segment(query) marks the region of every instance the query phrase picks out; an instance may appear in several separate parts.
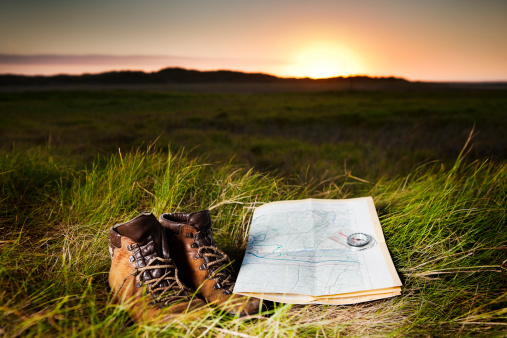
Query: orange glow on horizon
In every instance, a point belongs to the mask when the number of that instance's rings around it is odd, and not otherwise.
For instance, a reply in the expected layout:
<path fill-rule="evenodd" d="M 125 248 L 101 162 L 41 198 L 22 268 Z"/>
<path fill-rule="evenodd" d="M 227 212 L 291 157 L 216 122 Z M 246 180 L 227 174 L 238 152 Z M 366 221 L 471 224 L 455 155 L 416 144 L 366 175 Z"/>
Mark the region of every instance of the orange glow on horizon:
<path fill-rule="evenodd" d="M 321 42 L 308 45 L 295 52 L 292 60 L 283 72 L 283 76 L 303 77 L 307 77 L 315 79 L 326 78 L 341 76 L 348 76 L 364 72 L 360 58 L 350 50 L 344 47 L 331 42 Z"/>

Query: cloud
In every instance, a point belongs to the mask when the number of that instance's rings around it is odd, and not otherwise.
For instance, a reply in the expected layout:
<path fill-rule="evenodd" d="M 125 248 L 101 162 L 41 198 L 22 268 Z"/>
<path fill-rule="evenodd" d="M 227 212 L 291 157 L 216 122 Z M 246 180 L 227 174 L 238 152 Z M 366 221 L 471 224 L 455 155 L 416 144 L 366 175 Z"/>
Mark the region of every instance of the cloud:
<path fill-rule="evenodd" d="M 283 65 L 283 62 L 276 60 L 220 58 L 200 57 L 189 57 L 158 55 L 105 55 L 99 54 L 79 55 L 45 54 L 24 55 L 18 54 L 0 54 L 0 73 L 35 75 L 72 74 L 92 73 L 116 70 L 131 70 L 154 71 L 169 67 L 180 67 L 189 69 L 208 70 L 229 69 L 250 72 L 267 72 L 276 73 L 276 69 Z"/>
<path fill-rule="evenodd" d="M 236 59 L 232 58 L 228 59 L 222 58 L 198 57 L 187 57 L 159 55 L 104 55 L 100 54 L 80 55 L 44 54 L 29 55 L 10 54 L 0 54 L 0 64 L 29 64 L 52 65 L 58 64 L 65 65 L 107 65 L 130 64 L 168 64 L 196 62 L 201 63 L 220 63 L 226 65 L 233 63 L 242 63 L 246 64 L 250 63 L 257 64 L 283 64 L 283 62 L 276 60 L 242 59 Z"/>
<path fill-rule="evenodd" d="M 32 55 L 0 54 L 0 64 L 24 64 L 53 65 L 57 64 L 64 65 L 103 65 L 134 64 L 145 64 L 172 63 L 186 61 L 196 61 L 203 60 L 200 58 L 177 57 L 167 56 L 132 55 L 123 56 L 91 54 L 93 55 L 64 55 L 52 54 Z"/>

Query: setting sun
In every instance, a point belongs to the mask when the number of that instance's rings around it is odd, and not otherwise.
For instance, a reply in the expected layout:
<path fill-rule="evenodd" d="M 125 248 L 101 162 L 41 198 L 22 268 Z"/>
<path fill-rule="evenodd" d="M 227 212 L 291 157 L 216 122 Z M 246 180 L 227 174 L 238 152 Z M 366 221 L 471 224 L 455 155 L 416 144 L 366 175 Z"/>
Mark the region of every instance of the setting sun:
<path fill-rule="evenodd" d="M 322 44 L 310 45 L 294 53 L 294 58 L 287 68 L 285 73 L 289 76 L 302 77 L 309 77 L 314 79 L 335 77 L 338 76 L 346 76 L 361 72 L 358 57 L 349 50 L 341 46 L 330 43 L 320 43 Z"/>

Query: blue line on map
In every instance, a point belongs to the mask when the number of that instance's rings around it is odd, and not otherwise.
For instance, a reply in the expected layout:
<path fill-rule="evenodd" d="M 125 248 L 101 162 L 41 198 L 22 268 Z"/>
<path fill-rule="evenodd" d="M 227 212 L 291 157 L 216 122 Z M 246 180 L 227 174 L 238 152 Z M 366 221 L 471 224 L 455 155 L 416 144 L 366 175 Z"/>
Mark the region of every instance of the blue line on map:
<path fill-rule="evenodd" d="M 265 259 L 275 260 L 290 261 L 294 261 L 310 263 L 315 263 L 332 262 L 336 262 L 336 261 L 340 262 L 344 262 L 359 263 L 358 261 L 342 260 L 332 260 L 314 261 L 300 260 L 292 259 L 272 258 L 265 257 L 257 255 L 251 252 L 247 252 L 245 253 L 250 254 L 258 258 Z"/>

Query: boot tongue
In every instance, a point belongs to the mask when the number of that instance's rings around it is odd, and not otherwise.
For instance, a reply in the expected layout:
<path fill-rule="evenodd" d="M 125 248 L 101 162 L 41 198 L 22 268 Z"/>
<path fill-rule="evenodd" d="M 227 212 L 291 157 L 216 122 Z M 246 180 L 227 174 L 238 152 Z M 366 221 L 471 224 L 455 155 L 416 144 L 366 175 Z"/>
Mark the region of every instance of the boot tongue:
<path fill-rule="evenodd" d="M 141 243 L 145 242 L 153 231 L 158 222 L 156 218 L 153 214 L 149 213 L 143 213 L 128 222 L 118 225 L 116 229 L 120 235 L 127 237 L 137 243 Z"/>
<path fill-rule="evenodd" d="M 188 224 L 191 225 L 196 228 L 199 232 L 206 233 L 208 228 L 211 228 L 211 221 L 210 214 L 208 210 L 204 210 L 198 212 L 192 213 L 188 215 Z"/>
<path fill-rule="evenodd" d="M 201 251 L 205 254 L 210 252 L 214 256 L 208 256 L 204 255 L 203 259 L 206 264 L 209 264 L 217 260 L 216 242 L 213 236 L 211 220 L 210 214 L 208 210 L 204 210 L 196 213 L 189 214 L 188 223 L 190 225 L 197 229 L 198 231 L 194 236 L 194 240 L 200 247 L 205 246 L 214 248 L 206 248 Z M 231 275 L 231 271 L 229 267 L 224 268 L 227 262 L 222 262 L 222 263 L 207 267 L 212 275 L 218 270 L 222 270 L 220 278 L 226 278 Z"/>
<path fill-rule="evenodd" d="M 198 234 L 197 232 L 195 241 L 201 246 L 216 246 L 215 242 L 213 238 L 211 227 L 211 219 L 210 214 L 208 210 L 197 212 L 189 214 L 188 224 L 192 226 L 198 230 Z"/>

